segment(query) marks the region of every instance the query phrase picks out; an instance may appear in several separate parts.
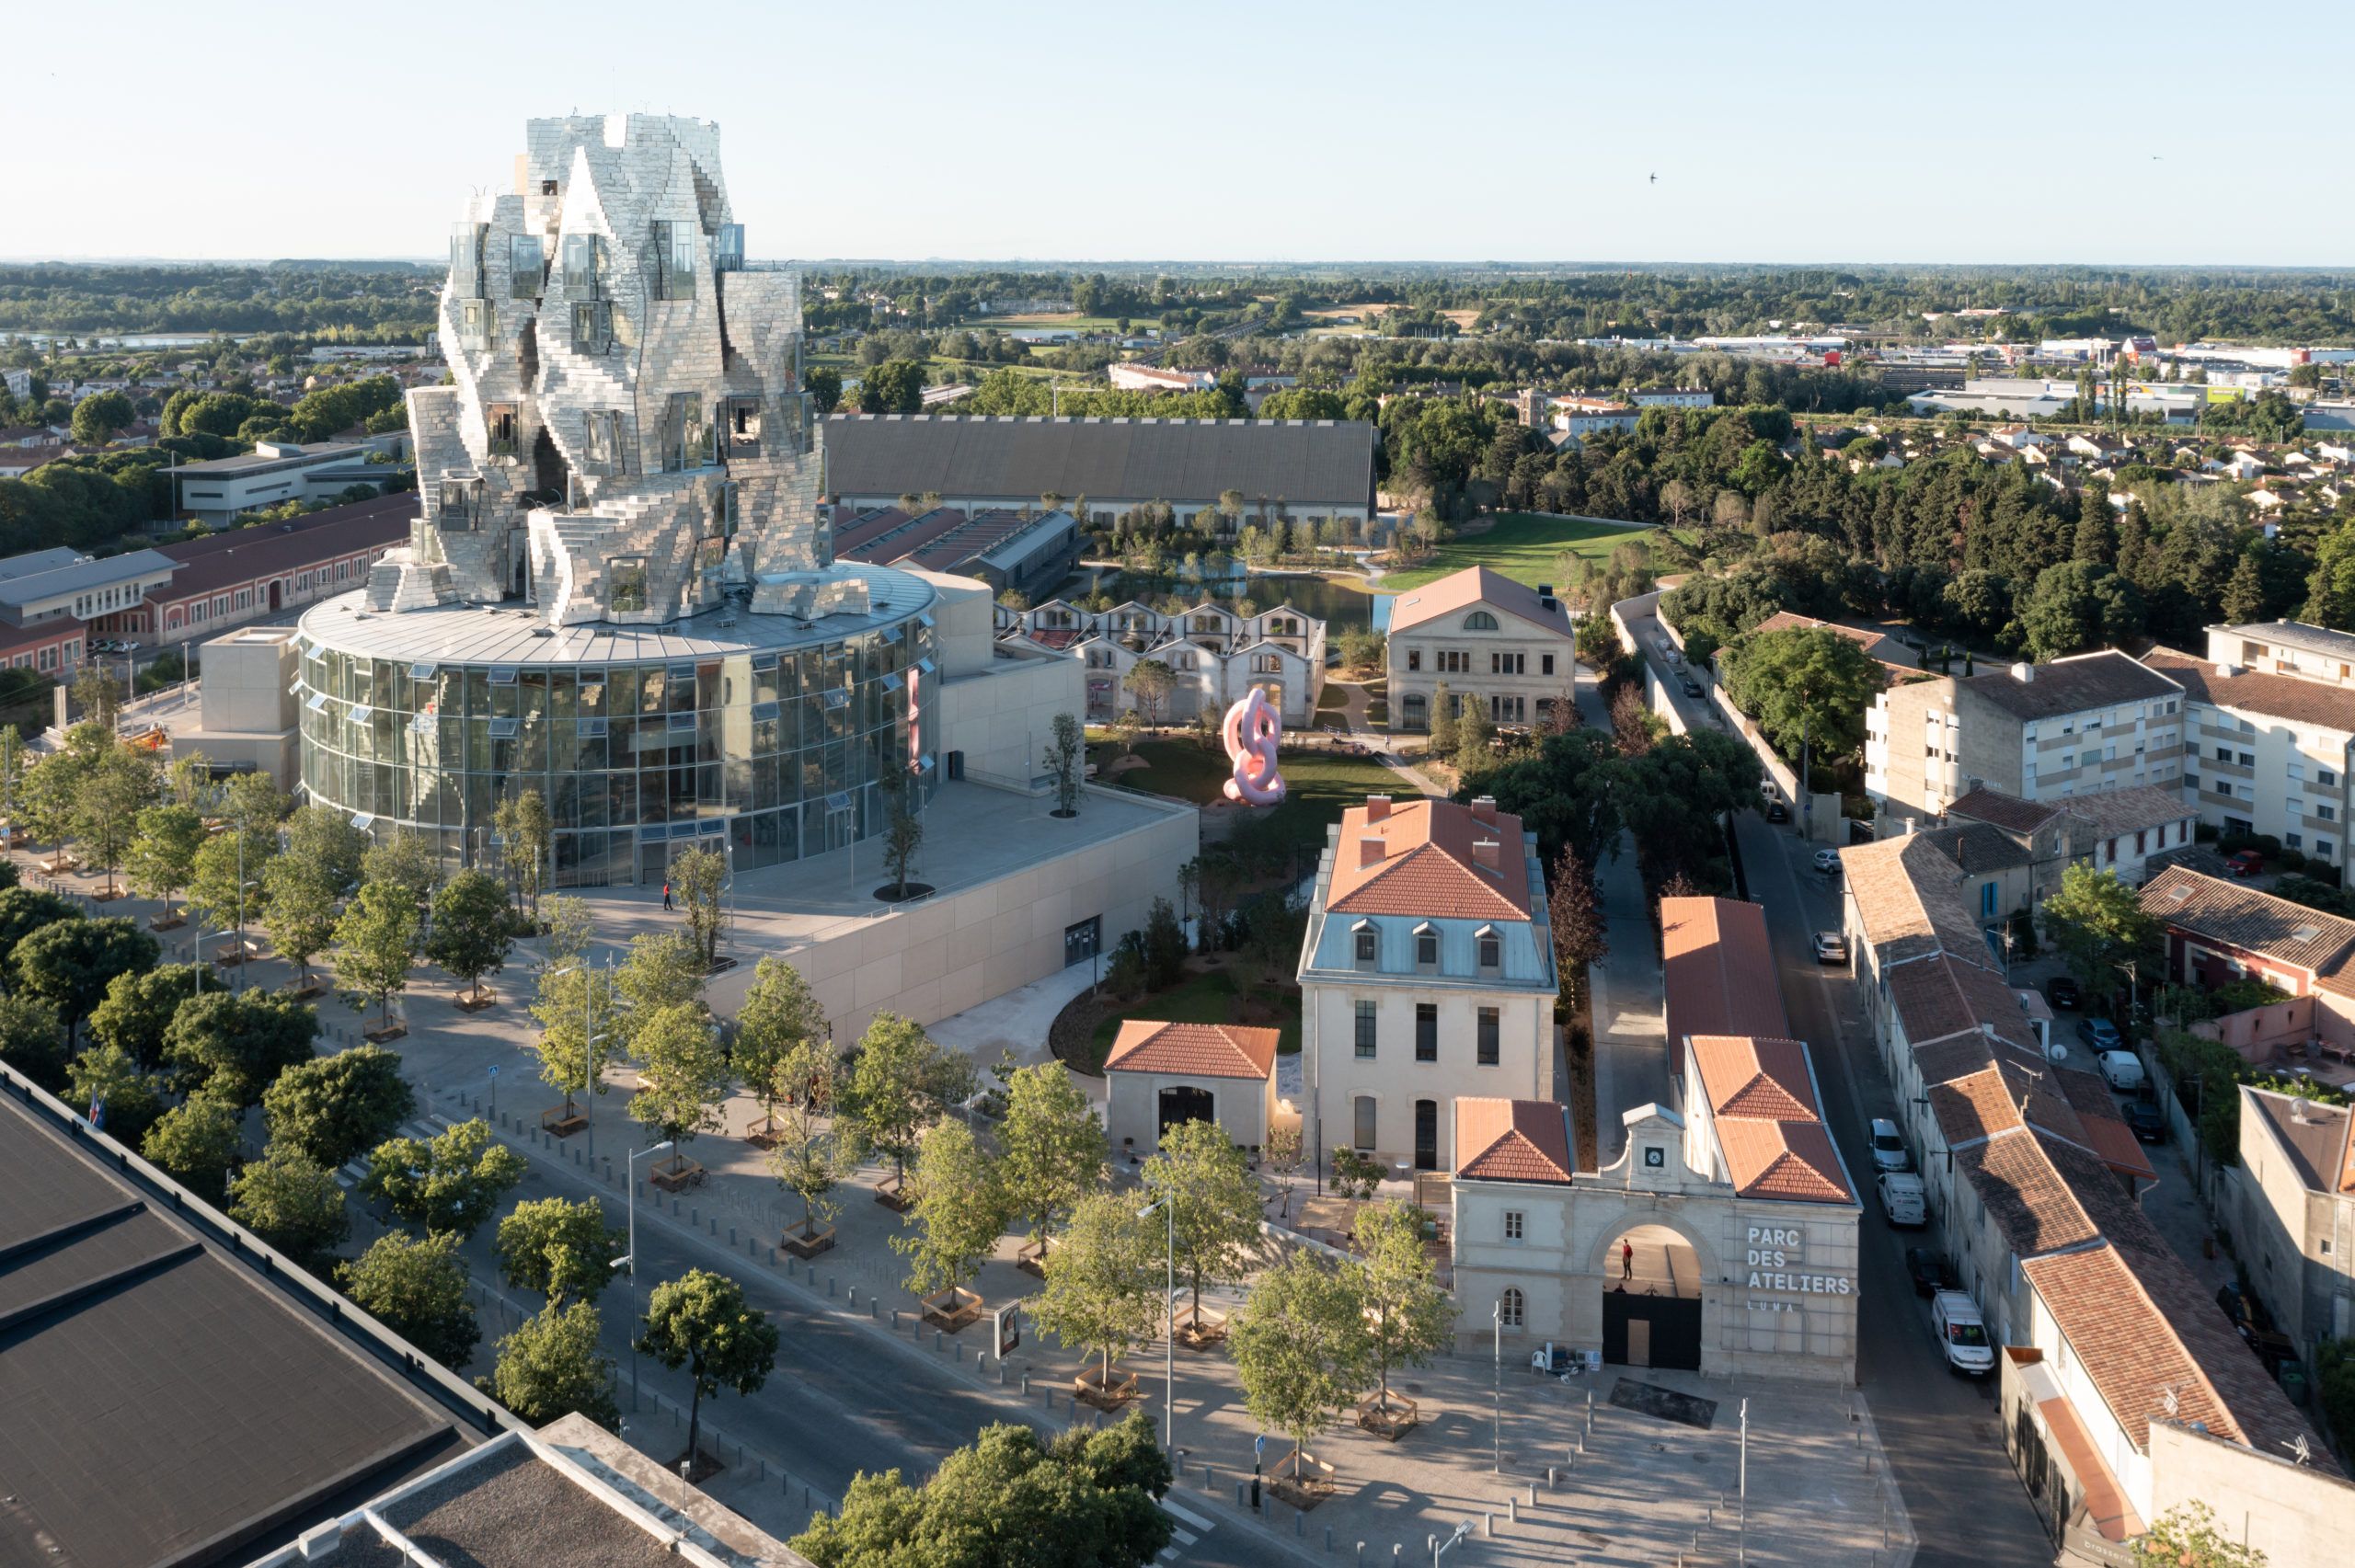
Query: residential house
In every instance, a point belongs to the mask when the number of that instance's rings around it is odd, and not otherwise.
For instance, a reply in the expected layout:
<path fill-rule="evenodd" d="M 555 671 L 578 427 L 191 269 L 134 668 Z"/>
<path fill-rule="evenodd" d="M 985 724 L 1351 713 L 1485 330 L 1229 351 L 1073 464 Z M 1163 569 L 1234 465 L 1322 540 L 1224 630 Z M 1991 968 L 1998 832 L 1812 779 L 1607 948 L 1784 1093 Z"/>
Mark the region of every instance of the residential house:
<path fill-rule="evenodd" d="M 1387 637 L 1388 685 L 1393 731 L 1427 731 L 1440 688 L 1446 687 L 1450 716 L 1460 716 L 1465 702 L 1481 703 L 1496 725 L 1543 725 L 1556 701 L 1571 701 L 1575 635 L 1566 609 L 1546 585 L 1533 589 L 1477 565 L 1400 595 L 1393 603 Z"/>
<path fill-rule="evenodd" d="M 2096 869 L 2114 874 L 2129 886 L 2140 886 L 2151 876 L 2150 859 L 2162 852 L 2180 849 L 2194 842 L 2198 814 L 2177 787 L 2151 785 L 2072 796 L 2067 807 L 2072 816 L 2090 825 L 2092 840 L 2090 863 Z"/>
<path fill-rule="evenodd" d="M 2355 1336 L 2355 1118 L 2348 1108 L 2242 1084 L 2240 1093 L 2240 1158 L 2233 1184 L 2238 1219 L 2230 1226 L 2255 1292 L 2310 1367 L 2317 1340 Z"/>
<path fill-rule="evenodd" d="M 2355 922 L 2229 880 L 2172 865 L 2144 884 L 2139 896 L 2140 907 L 2165 926 L 2166 980 L 2211 988 L 2246 979 L 2259 979 L 2294 998 L 2315 994 L 2324 980 L 2335 979 L 2355 950 Z"/>
<path fill-rule="evenodd" d="M 1823 621 L 1781 610 L 1752 629 L 1754 634 L 1798 628 L 1826 628 L 1859 645 L 1888 674 L 1892 682 L 1921 677 L 1920 652 L 1894 637 L 1876 631 Z"/>
<path fill-rule="evenodd" d="M 1714 406 L 1714 394 L 1706 388 L 1680 387 L 1676 388 L 1640 390 L 1628 395 L 1630 399 L 1638 409 L 1652 407 L 1707 408 Z"/>
<path fill-rule="evenodd" d="M 1385 1163 L 1443 1172 L 1456 1165 L 1454 1100 L 1465 1095 L 1509 1099 L 1550 1098 L 1557 977 L 1534 834 L 1485 796 L 1467 806 L 1425 797 L 1399 803 L 1379 794 L 1349 809 L 1332 830 L 1317 872 L 1300 964 L 1307 1131 L 1313 1148 L 1351 1147 Z"/>
<path fill-rule="evenodd" d="M 2341 864 L 2346 854 L 2350 798 L 2349 774 L 2355 759 L 2355 682 L 2336 674 L 2338 661 L 2310 648 L 2295 651 L 2277 642 L 2267 658 L 2254 662 L 2211 662 L 2164 648 L 2154 649 L 2142 662 L 2186 691 L 2182 782 L 2188 805 L 2196 805 L 2201 819 L 2223 831 L 2267 834 L 2312 859 Z M 2221 639 L 2211 631 L 2211 655 Z"/>
<path fill-rule="evenodd" d="M 997 637 L 1079 658 L 1086 668 L 1087 720 L 1100 724 L 1139 705 L 1127 677 L 1138 663 L 1157 659 L 1170 670 L 1175 684 L 1157 714 L 1162 722 L 1189 723 L 1200 712 L 1220 713 L 1255 686 L 1263 691 L 1289 727 L 1311 726 L 1325 680 L 1325 623 L 1283 603 L 1248 615 L 1211 600 L 1168 613 L 1132 601 L 1105 612 L 1091 612 L 1062 600 L 1051 600 L 1026 611 L 995 606 Z"/>

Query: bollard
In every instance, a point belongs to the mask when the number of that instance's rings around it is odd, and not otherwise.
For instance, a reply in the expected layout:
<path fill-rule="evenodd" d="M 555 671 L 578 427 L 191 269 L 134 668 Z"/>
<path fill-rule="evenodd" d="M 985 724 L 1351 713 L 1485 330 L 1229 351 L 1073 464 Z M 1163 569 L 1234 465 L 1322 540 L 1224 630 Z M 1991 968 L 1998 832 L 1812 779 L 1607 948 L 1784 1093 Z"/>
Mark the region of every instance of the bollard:
<path fill-rule="evenodd" d="M 1528 1493 L 1528 1504 L 1534 1510 L 1537 1505 L 1537 1487 L 1534 1482 L 1529 1484 Z"/>
<path fill-rule="evenodd" d="M 828 1296 L 832 1299 L 835 1294 L 835 1277 L 830 1274 L 828 1277 Z"/>
<path fill-rule="evenodd" d="M 846 1304 L 855 1310 L 856 1299 L 856 1285 L 848 1288 L 846 1295 Z"/>
<path fill-rule="evenodd" d="M 879 1314 L 877 1299 L 870 1295 L 870 1319 L 876 1318 Z"/>
<path fill-rule="evenodd" d="M 775 1247 L 771 1245 L 768 1249 L 768 1262 L 770 1266 L 774 1268 L 777 1264 L 776 1251 Z"/>
<path fill-rule="evenodd" d="M 731 1250 L 737 1242 L 737 1228 L 731 1225 L 729 1229 L 729 1243 Z"/>
<path fill-rule="evenodd" d="M 681 1210 L 681 1201 L 678 1197 L 674 1196 L 673 1201 L 673 1214 L 675 1219 L 680 1214 Z"/>
<path fill-rule="evenodd" d="M 1245 1506 L 1245 1483 L 1239 1481 L 1236 1484 L 1237 1497 L 1236 1501 L 1238 1508 Z"/>
<path fill-rule="evenodd" d="M 956 1359 L 960 1365 L 963 1359 L 963 1344 L 960 1340 L 955 1345 Z"/>
<path fill-rule="evenodd" d="M 1295 1533 L 1297 1538 L 1304 1538 L 1304 1512 L 1295 1509 Z"/>
<path fill-rule="evenodd" d="M 1518 1499 L 1514 1497 L 1508 1497 L 1508 1520 L 1509 1524 L 1518 1523 Z"/>
<path fill-rule="evenodd" d="M 696 1226 L 700 1224 L 699 1216 L 696 1208 L 691 1206 L 688 1210 L 688 1215 L 691 1226 Z"/>
<path fill-rule="evenodd" d="M 1493 1537 L 1493 1511 L 1484 1511 L 1483 1517 L 1483 1537 Z"/>
<path fill-rule="evenodd" d="M 1028 1370 L 1026 1367 L 1021 1375 L 1021 1393 L 1026 1399 L 1030 1390 L 1030 1375 Z M 896 1322 L 897 1312 L 895 1309 L 895 1326 Z"/>
<path fill-rule="evenodd" d="M 1206 1491 L 1212 1490 L 1213 1486 L 1212 1467 L 1205 1463 L 1203 1467 L 1204 1486 Z"/>
<path fill-rule="evenodd" d="M 942 1332 L 936 1329 L 935 1335 L 935 1343 L 933 1347 L 936 1353 L 941 1348 L 942 1341 Z"/>
<path fill-rule="evenodd" d="M 1361 1540 L 1356 1543 L 1356 1557 L 1357 1568 L 1362 1568 L 1363 1561 L 1363 1548 L 1365 1543 Z"/>
<path fill-rule="evenodd" d="M 1546 1485 L 1549 1490 L 1557 1489 L 1557 1467 L 1548 1466 L 1546 1472 Z"/>
<path fill-rule="evenodd" d="M 896 1333 L 899 1326 L 902 1310 L 893 1309 L 891 1323 L 892 1332 Z"/>
<path fill-rule="evenodd" d="M 999 1386 L 1005 1387 L 1006 1379 L 1005 1364 L 1001 1356 L 997 1369 L 998 1373 L 997 1381 Z"/>
<path fill-rule="evenodd" d="M 1332 1527 L 1328 1525 L 1326 1528 L 1326 1540 L 1325 1549 L 1327 1554 L 1331 1553 L 1333 1545 L 1332 1535 Z"/>

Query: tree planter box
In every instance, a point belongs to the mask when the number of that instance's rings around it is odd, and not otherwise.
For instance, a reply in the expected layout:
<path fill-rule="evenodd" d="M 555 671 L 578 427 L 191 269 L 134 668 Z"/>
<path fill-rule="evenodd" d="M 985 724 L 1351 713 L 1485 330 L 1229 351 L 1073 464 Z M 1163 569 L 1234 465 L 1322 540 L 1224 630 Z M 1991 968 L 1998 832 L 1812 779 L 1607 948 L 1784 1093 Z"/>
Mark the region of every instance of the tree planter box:
<path fill-rule="evenodd" d="M 946 1332 L 957 1333 L 979 1319 L 984 1304 L 982 1298 L 971 1290 L 953 1287 L 948 1289 L 922 1299 L 924 1321 Z"/>
<path fill-rule="evenodd" d="M 102 902 L 115 900 L 129 896 L 127 890 L 120 887 L 96 889 L 88 895 L 94 901 Z"/>
<path fill-rule="evenodd" d="M 674 1165 L 657 1165 L 650 1173 L 650 1181 L 661 1191 L 676 1194 L 690 1186 L 700 1185 L 707 1173 L 698 1162 L 683 1161 Z"/>
<path fill-rule="evenodd" d="M 1062 1242 L 1050 1236 L 1043 1242 L 1026 1242 L 1017 1248 L 1016 1265 L 1019 1270 L 1043 1280 L 1046 1276 L 1047 1267 L 1054 1253 L 1061 1250 Z"/>
<path fill-rule="evenodd" d="M 331 989 L 324 980 L 315 979 L 307 982 L 290 980 L 282 988 L 287 994 L 296 1000 L 307 1001 L 328 993 Z"/>
<path fill-rule="evenodd" d="M 1314 1468 L 1306 1469 L 1297 1477 L 1288 1474 L 1279 1476 L 1270 1481 L 1267 1489 L 1273 1496 L 1303 1513 L 1312 1510 L 1324 1501 L 1335 1496 L 1338 1490 L 1330 1477 L 1330 1467 L 1317 1464 L 1312 1460 Z"/>
<path fill-rule="evenodd" d="M 1201 1349 L 1224 1340 L 1229 1333 L 1226 1317 L 1206 1308 L 1200 1309 L 1189 1305 L 1179 1309 L 1176 1314 L 1175 1330 L 1178 1343 L 1189 1348 Z"/>
<path fill-rule="evenodd" d="M 454 1004 L 459 1011 L 469 1013 L 479 1013 L 495 1004 L 498 999 L 495 990 L 487 986 L 478 988 L 459 988 L 454 995 Z"/>
<path fill-rule="evenodd" d="M 1395 1393 L 1385 1397 L 1377 1392 L 1360 1402 L 1354 1420 L 1361 1428 L 1395 1443 L 1419 1425 L 1419 1406 L 1415 1401 Z"/>
<path fill-rule="evenodd" d="M 186 924 L 185 917 L 178 915 L 166 916 L 158 915 L 150 918 L 147 923 L 151 931 L 165 931 L 178 929 Z"/>
<path fill-rule="evenodd" d="M 904 1178 L 895 1175 L 884 1178 L 879 1185 L 875 1194 L 875 1201 L 901 1214 L 907 1214 L 913 1206 L 904 1195 Z"/>
<path fill-rule="evenodd" d="M 37 868 L 45 874 L 52 876 L 62 875 L 78 869 L 79 863 L 71 855 L 61 854 L 36 861 Z"/>
<path fill-rule="evenodd" d="M 773 1118 L 764 1116 L 752 1122 L 747 1129 L 745 1140 L 752 1146 L 765 1151 L 774 1149 L 780 1140 L 781 1133 Z"/>
<path fill-rule="evenodd" d="M 543 1112 L 540 1120 L 543 1130 L 559 1139 L 568 1138 L 587 1128 L 588 1117 L 576 1107 L 558 1106 Z"/>
<path fill-rule="evenodd" d="M 408 1032 L 404 1023 L 396 1022 L 385 1027 L 363 1030 L 363 1038 L 367 1043 L 381 1044 L 405 1037 Z"/>
<path fill-rule="evenodd" d="M 779 1246 L 806 1262 L 834 1247 L 836 1240 L 835 1228 L 829 1226 L 819 1229 L 812 1235 L 805 1236 L 798 1230 L 788 1230 L 782 1236 Z"/>
<path fill-rule="evenodd" d="M 1117 1412 L 1129 1402 L 1142 1397 L 1138 1380 L 1134 1374 L 1114 1369 L 1108 1380 L 1100 1369 L 1083 1372 L 1073 1379 L 1074 1397 L 1092 1408 L 1108 1412 Z"/>

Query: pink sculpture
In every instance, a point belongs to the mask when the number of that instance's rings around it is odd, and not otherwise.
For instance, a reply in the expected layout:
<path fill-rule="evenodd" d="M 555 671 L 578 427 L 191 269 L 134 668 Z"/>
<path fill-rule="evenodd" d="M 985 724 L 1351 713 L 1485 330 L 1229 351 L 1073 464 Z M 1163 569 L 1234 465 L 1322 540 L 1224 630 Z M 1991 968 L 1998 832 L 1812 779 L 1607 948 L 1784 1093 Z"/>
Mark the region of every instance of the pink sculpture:
<path fill-rule="evenodd" d="M 1281 713 L 1268 702 L 1264 691 L 1256 687 L 1230 707 L 1223 725 L 1223 740 L 1234 767 L 1234 775 L 1223 786 L 1227 798 L 1257 806 L 1272 805 L 1283 799 L 1287 786 L 1278 771 L 1278 739 L 1281 730 Z"/>

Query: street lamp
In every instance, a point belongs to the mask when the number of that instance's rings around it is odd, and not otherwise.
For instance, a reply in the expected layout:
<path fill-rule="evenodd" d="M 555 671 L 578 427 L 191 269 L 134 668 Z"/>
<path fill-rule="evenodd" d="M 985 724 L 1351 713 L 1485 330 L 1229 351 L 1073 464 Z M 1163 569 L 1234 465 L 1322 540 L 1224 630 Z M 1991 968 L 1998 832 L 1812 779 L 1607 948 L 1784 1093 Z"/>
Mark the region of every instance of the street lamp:
<path fill-rule="evenodd" d="M 1165 1448 L 1174 1453 L 1174 1424 L 1175 1403 L 1174 1377 L 1174 1205 L 1171 1195 L 1165 1193 L 1137 1213 L 1140 1219 L 1147 1219 L 1156 1208 L 1164 1211 L 1166 1224 L 1166 1310 Z"/>
<path fill-rule="evenodd" d="M 1492 1473 L 1501 1473 L 1500 1456 L 1500 1427 L 1501 1413 L 1500 1391 L 1502 1301 L 1500 1296 L 1492 1307 L 1494 1343 L 1492 1368 Z"/>
<path fill-rule="evenodd" d="M 589 1098 L 594 1088 L 593 1047 L 596 1042 L 608 1036 L 593 1031 L 593 967 L 583 959 L 564 967 L 547 972 L 547 978 L 558 978 L 576 971 L 589 971 L 584 979 L 583 1106 L 588 1125 L 588 1156 L 593 1161 L 595 1154 L 593 1141 L 593 1104 Z"/>
<path fill-rule="evenodd" d="M 666 1140 L 626 1157 L 626 1170 L 631 1191 L 626 1195 L 629 1205 L 629 1252 L 615 1266 L 627 1264 L 638 1315 L 643 1316 L 643 1291 L 637 1287 L 635 1232 L 637 1200 L 635 1183 L 635 1162 L 638 1158 L 669 1150 L 674 1146 L 672 1140 Z M 631 1339 L 633 1411 L 637 1410 L 638 1381 L 636 1336 Z"/>

